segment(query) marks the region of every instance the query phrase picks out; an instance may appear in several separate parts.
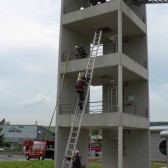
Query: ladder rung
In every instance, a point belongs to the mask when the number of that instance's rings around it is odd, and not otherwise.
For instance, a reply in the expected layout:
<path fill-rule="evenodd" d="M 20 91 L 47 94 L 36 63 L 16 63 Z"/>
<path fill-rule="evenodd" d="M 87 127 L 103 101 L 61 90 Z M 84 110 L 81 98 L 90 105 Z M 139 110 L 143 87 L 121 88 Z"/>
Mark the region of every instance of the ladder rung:
<path fill-rule="evenodd" d="M 68 151 L 74 151 L 74 149 L 69 149 L 68 147 Z"/>
<path fill-rule="evenodd" d="M 70 155 L 66 155 L 66 156 L 65 160 L 69 162 L 71 162 L 71 160 L 67 160 L 66 158 L 71 158 L 73 156 Z"/>
<path fill-rule="evenodd" d="M 68 143 L 68 145 L 74 145 L 76 143 Z"/>
<path fill-rule="evenodd" d="M 76 139 L 76 137 L 70 137 L 70 139 Z"/>

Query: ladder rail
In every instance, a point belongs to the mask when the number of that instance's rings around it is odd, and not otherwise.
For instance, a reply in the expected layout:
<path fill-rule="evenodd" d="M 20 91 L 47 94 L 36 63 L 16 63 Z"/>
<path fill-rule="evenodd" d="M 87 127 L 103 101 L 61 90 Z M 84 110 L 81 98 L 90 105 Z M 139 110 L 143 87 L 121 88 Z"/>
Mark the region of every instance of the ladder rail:
<path fill-rule="evenodd" d="M 74 127 L 73 127 L 75 119 L 75 115 L 77 111 L 78 105 L 79 104 L 76 104 L 75 113 L 73 117 L 72 124 L 70 131 L 70 136 L 69 134 L 68 142 L 66 146 L 65 155 L 64 157 L 67 157 L 68 147 L 71 140 L 70 137 L 71 137 L 73 132 L 72 131 Z M 67 158 L 64 158 L 63 161 L 62 168 L 64 168 L 64 165 Z M 72 159 L 69 161 L 71 162 L 70 165 L 71 167 L 72 163 Z M 71 155 L 70 157 L 72 157 Z"/>
<path fill-rule="evenodd" d="M 100 43 L 101 36 L 102 34 L 102 30 L 98 30 L 100 31 L 96 31 L 94 37 L 92 47 L 90 52 L 90 56 L 88 62 L 85 74 L 86 78 L 89 78 L 89 83 L 87 83 L 85 90 L 86 91 L 84 95 L 83 105 L 84 105 L 82 110 L 78 109 L 79 99 L 79 97 L 76 106 L 76 107 L 72 122 L 69 136 L 68 141 L 66 147 L 65 154 L 62 165 L 62 168 L 66 168 L 64 167 L 66 164 L 69 164 L 68 168 L 71 168 L 72 164 L 72 159 L 71 159 L 73 155 L 73 151 L 75 151 L 79 137 L 80 133 L 81 124 L 84 113 L 86 109 L 87 103 L 88 98 L 90 90 L 90 84 L 92 80 L 93 75 L 93 71 L 95 63 L 95 60 L 97 56 L 98 50 Z M 70 160 L 67 160 L 67 157 L 70 157 Z M 71 154 L 69 156 L 69 153 L 71 150 Z M 96 49 L 96 50 L 94 49 L 95 47 Z M 75 134 L 74 136 L 72 135 Z M 75 130 L 76 128 L 76 132 Z M 73 142 L 72 140 L 73 138 Z M 71 149 L 70 147 L 71 145 Z M 67 168 L 67 165 L 66 167 Z"/>
<path fill-rule="evenodd" d="M 91 73 L 90 80 L 90 84 L 93 76 L 93 70 L 95 63 L 96 58 L 98 53 L 98 49 L 100 44 L 100 38 L 99 38 L 96 51 L 96 56 L 94 57 L 92 57 L 92 55 L 95 45 L 96 37 L 96 33 L 95 31 L 95 36 L 93 41 L 93 45 L 91 51 L 91 52 L 87 66 L 86 73 L 85 72 L 87 78 L 89 66 L 89 62 L 90 62 L 92 58 L 94 58 L 93 63 L 93 65 L 91 71 L 92 71 Z M 100 34 L 99 34 L 101 38 L 102 33 L 102 30 L 100 30 Z"/>

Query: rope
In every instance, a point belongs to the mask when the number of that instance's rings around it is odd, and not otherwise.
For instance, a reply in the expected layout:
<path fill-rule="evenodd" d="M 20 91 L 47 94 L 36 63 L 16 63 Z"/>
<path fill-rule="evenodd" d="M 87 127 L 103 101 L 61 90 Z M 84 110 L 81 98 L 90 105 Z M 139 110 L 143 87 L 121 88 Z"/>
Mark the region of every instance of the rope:
<path fill-rule="evenodd" d="M 66 71 L 67 71 L 68 64 L 69 56 L 70 55 L 68 51 L 65 67 L 64 65 L 64 70 L 61 82 L 59 90 L 59 94 L 57 98 L 56 104 L 54 110 L 50 123 L 46 133 L 46 135 L 44 139 L 44 143 L 46 141 L 48 134 L 48 133 L 50 130 L 53 119 L 57 108 L 59 97 L 60 99 L 60 94 L 61 92 L 64 79 Z"/>
<path fill-rule="evenodd" d="M 67 71 L 69 57 L 70 55 L 70 54 L 68 51 L 65 67 L 64 65 L 64 70 L 60 85 L 59 91 L 59 95 L 58 95 L 56 103 L 53 114 L 52 115 L 50 123 L 45 136 L 44 141 L 45 142 L 47 138 L 48 134 L 48 133 L 50 130 L 53 119 L 57 108 L 58 102 L 62 88 L 63 83 L 66 71 Z M 36 160 L 33 160 L 32 162 L 24 166 L 23 168 L 26 168 L 32 164 L 34 164 L 32 163 Z"/>

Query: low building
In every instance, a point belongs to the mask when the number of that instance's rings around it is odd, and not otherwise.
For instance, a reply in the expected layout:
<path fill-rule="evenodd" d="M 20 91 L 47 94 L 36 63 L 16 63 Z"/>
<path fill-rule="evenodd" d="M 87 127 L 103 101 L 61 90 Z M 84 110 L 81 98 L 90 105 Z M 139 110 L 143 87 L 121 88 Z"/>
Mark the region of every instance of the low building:
<path fill-rule="evenodd" d="M 160 136 L 160 132 L 166 130 L 168 130 L 168 124 L 167 126 L 165 125 L 159 125 L 155 126 L 151 126 L 150 129 L 150 160 L 154 162 L 166 162 L 166 140 L 165 138 L 161 138 Z"/>
<path fill-rule="evenodd" d="M 23 140 L 29 139 L 32 140 L 53 140 L 54 138 L 54 133 L 50 131 L 48 131 L 46 127 L 44 127 L 37 125 L 16 125 L 4 124 L 3 127 L 2 134 L 4 134 L 5 140 L 11 144 L 15 145 L 22 144 Z"/>

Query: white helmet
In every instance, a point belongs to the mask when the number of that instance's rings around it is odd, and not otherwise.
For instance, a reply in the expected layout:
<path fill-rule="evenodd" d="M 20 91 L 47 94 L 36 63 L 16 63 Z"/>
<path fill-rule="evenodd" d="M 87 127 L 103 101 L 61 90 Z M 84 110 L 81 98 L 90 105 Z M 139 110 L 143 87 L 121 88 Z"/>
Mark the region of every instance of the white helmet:
<path fill-rule="evenodd" d="M 75 46 L 75 49 L 78 49 L 79 47 L 80 46 Z"/>

